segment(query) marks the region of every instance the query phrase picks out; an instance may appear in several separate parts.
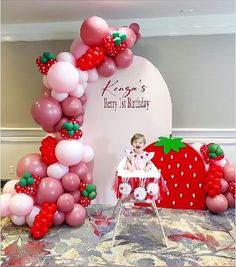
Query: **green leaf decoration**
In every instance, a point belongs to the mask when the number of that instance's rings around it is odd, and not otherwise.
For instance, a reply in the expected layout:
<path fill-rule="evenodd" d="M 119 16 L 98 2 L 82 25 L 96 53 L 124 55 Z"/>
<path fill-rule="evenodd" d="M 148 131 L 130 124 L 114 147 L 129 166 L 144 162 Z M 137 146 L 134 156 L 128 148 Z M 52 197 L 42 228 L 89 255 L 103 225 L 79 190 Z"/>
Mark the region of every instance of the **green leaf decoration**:
<path fill-rule="evenodd" d="M 211 152 L 210 151 L 209 156 L 211 159 L 217 158 L 215 157 L 217 156 L 216 153 L 212 152 Z"/>
<path fill-rule="evenodd" d="M 48 60 L 47 58 L 43 56 L 42 58 L 41 56 L 41 63 L 45 64 Z"/>
<path fill-rule="evenodd" d="M 112 35 L 114 38 L 119 37 L 119 32 L 118 31 L 114 31 L 113 33 L 112 31 Z"/>
<path fill-rule="evenodd" d="M 24 187 L 28 184 L 27 183 L 26 179 L 22 178 L 19 183 L 20 185 L 20 186 Z"/>
<path fill-rule="evenodd" d="M 27 172 L 25 174 L 24 172 L 23 178 L 26 179 L 30 178 L 31 177 L 31 173 Z"/>
<path fill-rule="evenodd" d="M 96 191 L 96 186 L 92 184 L 90 184 L 86 185 L 86 188 L 85 188 L 88 193 L 90 193 L 94 191 Z"/>
<path fill-rule="evenodd" d="M 55 57 L 54 53 L 50 52 L 44 52 L 43 55 L 43 57 L 47 58 L 48 60 L 52 59 L 56 59 L 56 55 Z"/>
<path fill-rule="evenodd" d="M 219 147 L 216 151 L 217 156 L 220 156 L 224 154 L 223 150 L 220 148 Z"/>
<path fill-rule="evenodd" d="M 64 125 L 63 125 L 65 129 L 69 131 L 72 130 L 73 130 L 73 124 L 68 122 L 65 122 Z"/>
<path fill-rule="evenodd" d="M 154 145 L 155 146 L 163 147 L 163 150 L 164 154 L 167 154 L 172 150 L 178 153 L 181 148 L 185 148 L 187 146 L 182 142 L 182 138 L 172 138 L 172 136 L 169 137 L 171 138 L 163 137 L 163 136 L 159 138 L 159 142 L 158 140 Z"/>
<path fill-rule="evenodd" d="M 31 177 L 27 179 L 27 184 L 30 185 L 34 184 L 35 180 Z"/>
<path fill-rule="evenodd" d="M 122 32 L 121 33 L 120 31 L 119 36 L 121 40 L 122 41 L 126 40 L 126 34 Z"/>
<path fill-rule="evenodd" d="M 88 197 L 91 199 L 95 199 L 97 194 L 96 193 L 95 191 L 94 191 L 90 193 Z"/>
<path fill-rule="evenodd" d="M 120 45 L 121 44 L 121 40 L 120 37 L 116 37 L 115 36 L 114 41 L 116 45 Z"/>
<path fill-rule="evenodd" d="M 69 136 L 73 136 L 74 134 L 74 130 L 69 130 L 68 133 Z"/>
<path fill-rule="evenodd" d="M 89 194 L 85 189 L 84 191 L 83 189 L 82 194 L 84 197 L 88 197 L 89 195 Z"/>
<path fill-rule="evenodd" d="M 76 123 L 76 124 L 73 125 L 73 130 L 76 131 L 80 129 L 80 125 Z"/>
<path fill-rule="evenodd" d="M 211 144 L 209 147 L 209 151 L 212 152 L 216 152 L 216 151 L 218 148 L 219 147 L 215 144 Z"/>

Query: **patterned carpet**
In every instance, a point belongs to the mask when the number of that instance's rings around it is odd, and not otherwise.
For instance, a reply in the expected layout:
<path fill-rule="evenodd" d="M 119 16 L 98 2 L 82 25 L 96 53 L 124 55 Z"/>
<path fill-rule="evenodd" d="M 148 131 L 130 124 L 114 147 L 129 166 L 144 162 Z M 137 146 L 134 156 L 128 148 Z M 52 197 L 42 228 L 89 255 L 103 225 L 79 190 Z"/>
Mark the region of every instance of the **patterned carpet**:
<path fill-rule="evenodd" d="M 113 207 L 109 206 L 105 206 L 95 205 L 87 209 L 88 218 L 85 225 L 77 228 L 71 228 L 66 225 L 52 228 L 46 237 L 39 241 L 32 240 L 29 234 L 29 228 L 25 227 L 16 227 L 10 222 L 4 225 L 1 232 L 2 244 L 1 262 L 2 266 L 110 266 L 114 265 L 133 266 L 234 266 L 235 256 L 235 210 L 231 209 L 222 215 L 215 215 L 211 214 L 207 211 L 202 211 L 161 209 L 159 211 L 168 241 L 169 249 L 165 246 L 161 228 L 151 209 L 143 208 L 133 208 L 128 204 L 125 208 L 119 224 L 115 245 L 112 249 L 111 244 L 113 231 L 115 224 L 114 217 L 111 217 Z"/>

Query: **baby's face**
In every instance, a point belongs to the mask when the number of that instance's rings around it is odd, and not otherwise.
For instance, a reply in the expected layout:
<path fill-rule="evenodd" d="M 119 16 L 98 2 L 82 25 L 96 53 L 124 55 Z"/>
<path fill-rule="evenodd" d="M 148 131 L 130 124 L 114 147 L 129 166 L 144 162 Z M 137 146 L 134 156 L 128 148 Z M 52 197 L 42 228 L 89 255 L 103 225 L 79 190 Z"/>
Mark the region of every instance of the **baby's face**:
<path fill-rule="evenodd" d="M 145 145 L 142 138 L 135 140 L 132 144 L 133 147 L 135 152 L 138 153 L 142 152 L 144 148 Z"/>

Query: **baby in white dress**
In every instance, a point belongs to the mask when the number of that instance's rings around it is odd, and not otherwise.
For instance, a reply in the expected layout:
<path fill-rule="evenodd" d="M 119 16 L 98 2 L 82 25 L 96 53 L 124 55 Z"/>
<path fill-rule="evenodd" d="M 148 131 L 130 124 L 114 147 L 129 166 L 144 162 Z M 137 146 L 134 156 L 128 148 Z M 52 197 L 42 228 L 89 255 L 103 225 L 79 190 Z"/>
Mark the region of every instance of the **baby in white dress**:
<path fill-rule="evenodd" d="M 138 170 L 148 171 L 151 169 L 152 165 L 151 160 L 154 156 L 154 152 L 146 152 L 143 150 L 146 144 L 146 139 L 144 135 L 142 134 L 136 133 L 131 139 L 131 145 L 133 146 L 133 150 L 126 150 L 127 160 L 126 159 L 125 169 L 129 170 L 131 172 Z"/>

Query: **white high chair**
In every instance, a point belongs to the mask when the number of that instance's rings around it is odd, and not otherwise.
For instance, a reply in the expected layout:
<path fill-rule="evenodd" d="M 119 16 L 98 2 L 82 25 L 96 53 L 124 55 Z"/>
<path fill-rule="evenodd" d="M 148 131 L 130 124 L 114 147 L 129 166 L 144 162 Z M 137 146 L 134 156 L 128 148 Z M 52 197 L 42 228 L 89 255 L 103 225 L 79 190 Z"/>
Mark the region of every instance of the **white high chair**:
<path fill-rule="evenodd" d="M 118 200 L 113 212 L 113 216 L 115 214 L 118 207 L 119 207 L 118 215 L 116 217 L 116 222 L 112 240 L 112 244 L 111 247 L 115 246 L 114 245 L 117 230 L 120 218 L 121 217 L 124 205 L 129 200 L 131 195 L 134 194 L 134 198 L 133 203 L 141 202 L 144 203 L 150 203 L 153 210 L 158 219 L 164 238 L 166 247 L 169 248 L 166 237 L 159 213 L 155 201 L 159 196 L 160 192 L 159 183 L 159 179 L 162 177 L 159 171 L 153 163 L 151 169 L 148 171 L 136 170 L 132 173 L 124 168 L 127 158 L 128 157 L 124 157 L 121 161 L 118 166 L 116 175 L 118 179 L 122 179 L 122 183 L 117 185 L 116 191 L 119 191 L 120 198 L 118 195 Z M 131 178 L 135 178 L 140 180 L 140 188 L 135 196 L 135 190 L 131 187 L 129 183 L 128 183 Z M 145 184 L 147 178 L 152 178 L 154 182 L 148 183 L 153 185 L 148 189 L 148 185 L 147 188 L 146 195 L 148 190 L 149 190 L 149 194 L 153 193 L 153 198 L 146 200 L 145 189 Z M 142 198 L 137 200 L 136 195 L 138 195 L 138 198 Z"/>

